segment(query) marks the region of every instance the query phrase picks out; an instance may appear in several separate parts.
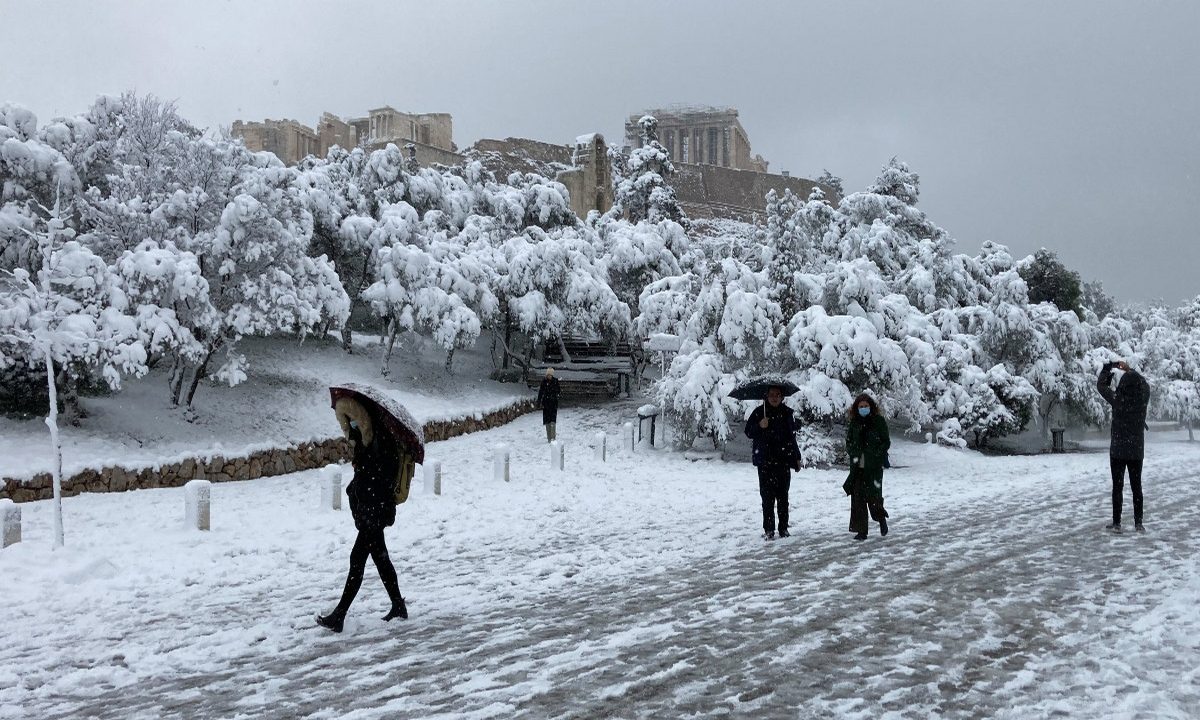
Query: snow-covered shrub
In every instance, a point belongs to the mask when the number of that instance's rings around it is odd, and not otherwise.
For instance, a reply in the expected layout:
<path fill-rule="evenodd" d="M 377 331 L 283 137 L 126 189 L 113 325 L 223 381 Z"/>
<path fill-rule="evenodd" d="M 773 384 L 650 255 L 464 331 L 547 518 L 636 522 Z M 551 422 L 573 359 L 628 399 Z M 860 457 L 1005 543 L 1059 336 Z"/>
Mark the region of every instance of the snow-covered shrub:
<path fill-rule="evenodd" d="M 831 435 L 823 426 L 804 424 L 797 435 L 797 440 L 800 451 L 802 465 L 806 467 L 825 467 L 845 460 L 844 437 L 840 436 L 836 431 Z"/>

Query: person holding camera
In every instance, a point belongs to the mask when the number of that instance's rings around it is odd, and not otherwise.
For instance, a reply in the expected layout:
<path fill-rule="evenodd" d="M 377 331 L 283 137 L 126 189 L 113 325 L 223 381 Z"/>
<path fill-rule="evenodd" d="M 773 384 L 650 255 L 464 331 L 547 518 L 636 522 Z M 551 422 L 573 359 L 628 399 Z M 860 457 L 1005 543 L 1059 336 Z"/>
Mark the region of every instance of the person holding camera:
<path fill-rule="evenodd" d="M 1117 533 L 1121 532 L 1124 476 L 1127 469 L 1133 501 L 1135 529 L 1139 532 L 1144 532 L 1143 520 L 1144 510 L 1141 476 L 1144 456 L 1144 431 L 1150 392 L 1149 384 L 1141 374 L 1133 370 L 1126 361 L 1106 362 L 1100 371 L 1097 384 L 1098 391 L 1112 407 L 1110 451 L 1110 464 L 1112 479 L 1112 523 L 1106 528 Z"/>

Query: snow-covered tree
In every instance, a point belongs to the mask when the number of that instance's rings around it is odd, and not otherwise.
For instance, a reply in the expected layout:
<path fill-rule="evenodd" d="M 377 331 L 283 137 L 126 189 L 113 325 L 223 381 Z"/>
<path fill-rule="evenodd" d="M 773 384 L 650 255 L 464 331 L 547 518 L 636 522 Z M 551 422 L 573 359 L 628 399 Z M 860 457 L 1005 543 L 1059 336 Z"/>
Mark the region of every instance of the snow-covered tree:
<path fill-rule="evenodd" d="M 658 121 L 652 116 L 646 115 L 637 121 L 641 132 L 641 146 L 633 150 L 620 171 L 615 189 L 614 206 L 610 213 L 617 217 L 624 215 L 629 220 L 635 223 L 645 220 L 655 223 L 665 220 L 683 222 L 684 218 L 673 189 L 666 181 L 675 171 L 668 152 L 657 139 Z"/>
<path fill-rule="evenodd" d="M 239 185 L 240 193 L 225 207 L 215 231 L 202 232 L 194 241 L 202 272 L 209 287 L 209 299 L 216 311 L 212 324 L 192 329 L 194 336 L 204 345 L 204 354 L 194 371 L 185 399 L 190 408 L 200 380 L 210 376 L 234 386 L 245 379 L 246 358 L 237 352 L 237 343 L 243 336 L 310 332 L 330 321 L 339 326 L 348 317 L 349 301 L 331 264 L 324 256 L 313 258 L 307 254 L 313 223 L 293 182 L 294 171 L 275 162 L 247 174 Z M 216 358 L 219 352 L 225 352 L 224 360 Z M 216 359 L 220 363 L 214 371 L 211 366 Z"/>
<path fill-rule="evenodd" d="M 827 169 L 823 169 L 822 173 L 817 177 L 815 182 L 820 186 L 830 189 L 839 197 L 843 196 L 845 192 L 843 184 L 843 179 L 833 174 Z"/>
<path fill-rule="evenodd" d="M 403 331 L 415 332 L 432 337 L 438 345 L 447 351 L 446 370 L 451 372 L 454 352 L 458 349 L 473 345 L 481 331 L 480 311 L 494 314 L 496 302 L 488 285 L 480 282 L 469 260 L 463 262 L 469 273 L 461 273 L 458 266 L 466 249 L 441 230 L 430 237 L 412 205 L 402 202 L 386 208 L 369 244 L 377 249 L 377 262 L 374 271 L 375 282 L 363 292 L 362 296 L 379 316 L 387 318 L 387 334 L 383 364 L 385 375 L 397 334 Z"/>
<path fill-rule="evenodd" d="M 128 302 L 105 262 L 73 238 L 74 232 L 66 226 L 60 204 L 56 203 L 48 219 L 34 233 L 42 266 L 36 278 L 21 267 L 0 275 L 0 371 L 17 366 L 44 369 L 49 410 L 46 422 L 50 431 L 55 459 L 52 468 L 55 546 L 64 545 L 61 503 L 62 456 L 58 422 L 58 389 L 63 384 L 73 388 L 84 368 L 94 371 L 113 388 L 119 388 L 122 374 L 142 375 L 146 370 L 146 355 L 134 320 L 123 312 Z"/>
<path fill-rule="evenodd" d="M 501 249 L 503 260 L 496 288 L 500 308 L 515 327 L 536 341 L 560 340 L 565 335 L 599 336 L 613 341 L 627 338 L 631 327 L 629 307 L 620 300 L 607 283 L 606 269 L 596 256 L 594 245 L 575 228 L 563 228 L 548 234 L 538 228 L 529 228 L 526 232 L 507 241 Z M 565 358 L 570 355 L 562 348 Z"/>
<path fill-rule="evenodd" d="M 1079 274 L 1066 268 L 1054 252 L 1042 247 L 1032 256 L 1022 261 L 1018 266 L 1018 270 L 1028 289 L 1029 302 L 1034 303 L 1049 302 L 1060 310 L 1073 311 L 1080 315 L 1082 311 L 1082 289 Z"/>
<path fill-rule="evenodd" d="M 608 283 L 618 297 L 637 315 L 640 295 L 647 286 L 662 278 L 678 275 L 682 272 L 680 260 L 691 248 L 685 230 L 677 222 L 665 220 L 655 224 L 644 221 L 635 224 L 622 220 L 600 222 L 597 229 L 601 260 L 607 272 Z"/>
<path fill-rule="evenodd" d="M 638 320 L 639 333 L 670 332 L 683 338 L 682 347 L 658 387 L 657 395 L 678 434 L 679 443 L 689 445 L 698 437 L 710 437 L 716 445 L 725 443 L 733 430 L 729 419 L 739 411 L 741 403 L 725 397 L 737 381 L 752 373 L 775 370 L 779 362 L 778 332 L 783 320 L 778 304 L 767 296 L 765 275 L 732 258 L 696 267 L 692 273 L 659 280 L 648 287 L 641 297 L 642 313 Z"/>
<path fill-rule="evenodd" d="M 198 330 L 215 327 L 218 313 L 210 302 L 208 281 L 204 278 L 198 259 L 193 253 L 179 250 L 171 241 L 158 242 L 146 240 L 135 248 L 124 253 L 113 268 L 121 280 L 149 357 L 148 364 L 153 367 L 161 358 L 171 358 L 171 370 L 168 383 L 172 397 L 178 399 L 187 367 L 196 365 L 203 359 L 205 348 L 195 335 Z"/>
<path fill-rule="evenodd" d="M 1200 421 L 1200 326 L 1196 325 L 1200 317 L 1200 297 L 1169 313 L 1149 312 L 1143 321 L 1147 325 L 1136 342 L 1142 365 L 1141 370 L 1151 382 L 1151 412 L 1157 416 L 1174 419 L 1189 429 L 1189 440 L 1194 439 L 1193 426 Z"/>

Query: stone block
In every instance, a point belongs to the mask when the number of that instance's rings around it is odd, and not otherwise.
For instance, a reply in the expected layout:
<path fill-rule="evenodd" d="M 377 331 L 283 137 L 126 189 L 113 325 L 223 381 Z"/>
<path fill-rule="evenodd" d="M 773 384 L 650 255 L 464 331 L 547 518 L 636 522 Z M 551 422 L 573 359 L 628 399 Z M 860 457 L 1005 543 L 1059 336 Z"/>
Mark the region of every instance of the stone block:
<path fill-rule="evenodd" d="M 8 547 L 21 541 L 22 526 L 21 509 L 12 499 L 0 499 L 0 548 Z"/>
<path fill-rule="evenodd" d="M 185 494 L 185 519 L 188 527 L 200 530 L 209 530 L 211 525 L 211 483 L 206 480 L 191 480 L 184 486 Z"/>

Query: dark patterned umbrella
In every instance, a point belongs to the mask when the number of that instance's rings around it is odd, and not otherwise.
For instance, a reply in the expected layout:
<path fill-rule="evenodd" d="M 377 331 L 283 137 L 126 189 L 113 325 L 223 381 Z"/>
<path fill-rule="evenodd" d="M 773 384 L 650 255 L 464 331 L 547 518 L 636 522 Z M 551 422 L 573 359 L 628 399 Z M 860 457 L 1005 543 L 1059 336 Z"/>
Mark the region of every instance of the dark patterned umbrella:
<path fill-rule="evenodd" d="M 785 397 L 793 394 L 799 391 L 799 387 L 787 380 L 781 375 L 767 375 L 748 379 L 737 386 L 730 392 L 729 397 L 741 400 L 765 400 L 768 390 L 772 387 L 779 387 Z"/>
<path fill-rule="evenodd" d="M 344 383 L 329 388 L 331 395 L 331 406 L 335 406 L 339 398 L 348 397 L 360 403 L 381 421 L 389 436 L 399 445 L 410 453 L 417 464 L 424 464 L 424 442 L 422 426 L 404 406 L 376 387 L 358 383 Z"/>

